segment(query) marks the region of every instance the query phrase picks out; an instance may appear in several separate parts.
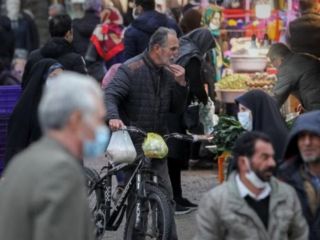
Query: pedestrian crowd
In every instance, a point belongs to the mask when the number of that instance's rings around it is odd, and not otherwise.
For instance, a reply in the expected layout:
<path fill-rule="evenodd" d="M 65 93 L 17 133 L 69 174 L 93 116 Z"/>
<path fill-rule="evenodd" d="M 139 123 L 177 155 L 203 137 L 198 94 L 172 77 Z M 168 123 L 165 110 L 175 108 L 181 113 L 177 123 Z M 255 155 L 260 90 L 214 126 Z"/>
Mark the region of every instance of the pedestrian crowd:
<path fill-rule="evenodd" d="M 225 65 L 222 32 L 223 9 L 215 3 L 203 9 L 197 1 L 190 1 L 183 8 L 169 1 L 166 8 L 155 0 L 133 0 L 126 14 L 117 1 L 85 0 L 84 15 L 80 18 L 70 18 L 63 4 L 51 4 L 48 10 L 48 25 L 49 39 L 40 47 L 37 29 L 32 15 L 21 6 L 18 14 L 13 14 L 12 10 L 0 15 L 0 86 L 21 86 L 21 94 L 10 116 L 6 130 L 4 160 L 5 167 L 0 180 L 0 239 L 12 240 L 21 239 L 93 239 L 93 228 L 87 201 L 85 182 L 82 169 L 84 159 L 103 157 L 113 132 L 128 126 L 134 126 L 146 131 L 160 134 L 175 133 L 211 136 L 214 118 L 202 119 L 204 109 L 214 115 L 219 113 L 220 107 L 215 98 L 215 83 L 220 80 Z M 181 171 L 188 168 L 189 159 L 199 158 L 201 144 L 184 142 L 174 139 L 168 140 L 169 153 L 165 160 L 151 162 L 151 168 L 159 177 L 175 214 L 185 214 L 198 207 L 194 240 L 250 239 L 273 240 L 320 240 L 320 68 L 319 51 L 320 6 L 316 0 L 300 0 L 300 16 L 289 24 L 285 43 L 272 43 L 267 55 L 271 63 L 277 70 L 277 81 L 271 95 L 261 90 L 251 90 L 235 99 L 236 116 L 244 131 L 235 142 L 232 150 L 228 178 L 220 185 L 215 187 L 203 196 L 199 206 L 183 197 L 181 182 Z M 288 128 L 280 109 L 291 94 L 300 101 L 299 114 L 292 126 Z M 128 168 L 117 175 L 117 192 L 122 192 L 135 168 Z M 134 134 L 129 134 L 139 156 L 142 152 L 142 138 Z M 173 220 L 170 236 L 171 240 L 178 239 L 176 225 Z M 128 200 L 129 210 L 134 202 Z M 6 3 L 9 10 L 12 3 Z M 129 193 L 130 200 L 135 193 Z"/>

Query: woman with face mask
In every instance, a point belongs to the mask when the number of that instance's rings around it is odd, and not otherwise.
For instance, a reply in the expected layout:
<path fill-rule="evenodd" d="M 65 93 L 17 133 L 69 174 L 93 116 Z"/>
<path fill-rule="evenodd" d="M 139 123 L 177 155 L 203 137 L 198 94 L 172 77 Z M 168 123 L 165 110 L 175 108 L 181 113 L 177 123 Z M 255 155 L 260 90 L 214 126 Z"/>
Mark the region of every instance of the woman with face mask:
<path fill-rule="evenodd" d="M 222 20 L 222 10 L 220 7 L 216 6 L 209 6 L 209 7 L 205 9 L 202 16 L 201 25 L 204 27 L 208 28 L 209 30 L 216 40 L 216 46 L 210 52 L 207 57 L 210 63 L 215 69 L 215 75 L 214 80 L 218 82 L 221 78 L 221 70 L 223 66 L 223 53 L 221 49 L 219 41 L 220 41 L 220 27 Z"/>
<path fill-rule="evenodd" d="M 258 131 L 262 132 L 266 134 L 271 138 L 273 146 L 275 150 L 275 160 L 279 163 L 282 153 L 284 149 L 286 140 L 288 133 L 288 129 L 282 116 L 276 103 L 273 98 L 266 93 L 260 90 L 252 90 L 235 99 L 235 101 L 238 105 L 239 111 L 237 115 L 239 121 L 245 130 L 250 131 Z"/>

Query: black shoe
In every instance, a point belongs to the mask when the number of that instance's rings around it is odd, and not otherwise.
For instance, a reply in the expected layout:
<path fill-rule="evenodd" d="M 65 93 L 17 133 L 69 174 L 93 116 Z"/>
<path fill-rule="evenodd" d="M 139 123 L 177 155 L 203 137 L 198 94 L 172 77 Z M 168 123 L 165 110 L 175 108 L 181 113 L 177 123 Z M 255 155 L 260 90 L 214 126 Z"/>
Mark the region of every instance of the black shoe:
<path fill-rule="evenodd" d="M 191 212 L 191 209 L 188 208 L 180 205 L 178 204 L 176 204 L 175 209 L 175 215 L 181 215 L 186 214 Z"/>
<path fill-rule="evenodd" d="M 198 205 L 191 202 L 187 199 L 186 198 L 182 198 L 176 201 L 177 203 L 178 204 L 184 207 L 191 208 L 197 208 L 198 206 Z"/>

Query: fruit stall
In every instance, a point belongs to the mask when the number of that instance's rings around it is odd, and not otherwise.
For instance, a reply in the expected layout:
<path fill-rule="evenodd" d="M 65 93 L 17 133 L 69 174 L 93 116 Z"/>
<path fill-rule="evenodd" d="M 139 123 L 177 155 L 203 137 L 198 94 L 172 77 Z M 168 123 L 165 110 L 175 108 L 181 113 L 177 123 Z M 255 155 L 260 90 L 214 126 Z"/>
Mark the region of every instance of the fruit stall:
<path fill-rule="evenodd" d="M 268 47 L 268 42 L 259 41 L 254 37 L 249 38 L 246 37 L 242 38 L 234 38 L 230 40 L 231 45 L 230 56 L 230 69 L 225 70 L 225 73 L 223 77 L 216 85 L 217 100 L 224 103 L 234 103 L 234 99 L 249 90 L 254 89 L 260 89 L 269 92 L 270 94 L 276 80 L 276 72 L 274 69 L 268 68 L 268 61 L 267 57 Z"/>

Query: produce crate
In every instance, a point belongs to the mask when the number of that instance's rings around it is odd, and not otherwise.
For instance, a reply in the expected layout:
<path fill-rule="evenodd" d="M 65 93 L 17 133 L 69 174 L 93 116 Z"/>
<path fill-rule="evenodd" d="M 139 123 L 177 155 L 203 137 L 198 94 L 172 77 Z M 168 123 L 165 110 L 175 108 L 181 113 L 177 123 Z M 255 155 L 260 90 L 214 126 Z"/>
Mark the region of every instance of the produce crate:
<path fill-rule="evenodd" d="M 0 86 L 0 114 L 3 115 L 10 115 L 12 112 L 17 102 L 21 95 L 21 86 L 19 85 L 11 85 L 7 86 Z"/>
<path fill-rule="evenodd" d="M 233 89 L 226 89 L 224 90 L 220 89 L 216 89 L 216 93 L 217 97 L 218 100 L 224 103 L 235 103 L 234 99 L 235 100 L 238 97 L 244 94 L 247 91 L 244 89 L 235 90 Z"/>
<path fill-rule="evenodd" d="M 5 147 L 6 143 L 7 129 L 9 120 L 9 116 L 7 115 L 0 115 L 0 177 L 2 172 L 2 171 L 4 167 L 4 163 Z"/>

